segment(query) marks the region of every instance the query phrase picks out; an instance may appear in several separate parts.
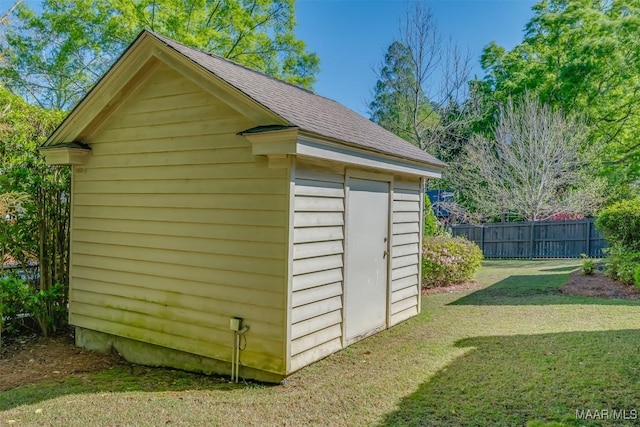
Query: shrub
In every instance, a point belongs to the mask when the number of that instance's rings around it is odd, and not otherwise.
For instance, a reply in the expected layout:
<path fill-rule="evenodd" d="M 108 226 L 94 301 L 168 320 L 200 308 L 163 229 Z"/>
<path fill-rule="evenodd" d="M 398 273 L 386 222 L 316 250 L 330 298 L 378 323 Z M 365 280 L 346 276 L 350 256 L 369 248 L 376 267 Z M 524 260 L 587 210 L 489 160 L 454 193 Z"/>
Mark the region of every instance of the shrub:
<path fill-rule="evenodd" d="M 428 287 L 446 286 L 471 280 L 477 271 L 481 264 L 483 257 L 481 250 L 477 245 L 462 237 L 457 237 L 436 236 L 432 237 L 425 237 L 423 244 L 423 263 L 422 268 L 423 286 Z"/>
<path fill-rule="evenodd" d="M 596 227 L 601 231 L 610 245 L 620 245 L 630 250 L 640 250 L 640 198 L 626 200 L 618 202 L 602 210 L 599 214 L 595 222 Z"/>
<path fill-rule="evenodd" d="M 581 257 L 583 261 L 582 264 L 582 270 L 583 274 L 587 275 L 591 275 L 594 273 L 596 266 L 595 261 L 586 255 L 582 253 Z"/>
<path fill-rule="evenodd" d="M 65 291 L 64 285 L 58 283 L 47 289 L 33 292 L 26 298 L 25 305 L 27 311 L 37 323 L 43 335 L 48 336 L 55 332 L 57 328 L 65 325 L 66 318 Z"/>
<path fill-rule="evenodd" d="M 631 250 L 620 244 L 612 244 L 607 250 L 607 257 L 605 263 L 605 272 L 609 277 L 627 284 L 639 283 L 634 280 L 635 271 L 640 264 L 640 251 Z"/>
<path fill-rule="evenodd" d="M 430 203 L 428 196 L 425 196 L 425 209 L 424 222 L 423 233 L 424 237 L 437 235 L 436 234 L 438 227 L 438 223 Z"/>
<path fill-rule="evenodd" d="M 21 315 L 27 313 L 26 303 L 31 292 L 31 287 L 22 279 L 18 277 L 9 276 L 0 278 L 0 317 L 4 318 L 2 323 L 2 331 L 9 334 L 17 332 L 20 328 L 23 322 Z"/>
<path fill-rule="evenodd" d="M 45 290 L 38 290 L 19 277 L 9 276 L 0 279 L 0 333 L 15 334 L 25 327 L 25 317 L 29 317 L 35 321 L 44 337 L 50 335 L 66 324 L 67 313 L 65 300 L 65 287 L 61 284 L 57 284 Z"/>

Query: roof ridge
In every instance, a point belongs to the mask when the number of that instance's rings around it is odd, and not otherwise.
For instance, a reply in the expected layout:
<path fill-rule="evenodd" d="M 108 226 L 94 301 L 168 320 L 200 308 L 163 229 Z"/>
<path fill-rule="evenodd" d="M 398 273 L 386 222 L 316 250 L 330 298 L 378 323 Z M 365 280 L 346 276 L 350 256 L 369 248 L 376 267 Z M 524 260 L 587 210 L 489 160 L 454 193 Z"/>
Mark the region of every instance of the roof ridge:
<path fill-rule="evenodd" d="M 334 102 L 338 102 L 319 95 L 312 90 L 303 87 L 286 81 L 263 72 L 257 70 L 217 54 L 210 52 L 191 46 L 185 44 L 170 38 L 164 36 L 151 30 L 145 29 L 143 30 L 151 34 L 155 37 L 169 46 L 166 42 L 168 41 L 174 43 L 183 47 L 229 63 L 242 68 L 253 73 L 266 77 L 275 81 L 303 91 L 313 95 L 328 99 Z"/>

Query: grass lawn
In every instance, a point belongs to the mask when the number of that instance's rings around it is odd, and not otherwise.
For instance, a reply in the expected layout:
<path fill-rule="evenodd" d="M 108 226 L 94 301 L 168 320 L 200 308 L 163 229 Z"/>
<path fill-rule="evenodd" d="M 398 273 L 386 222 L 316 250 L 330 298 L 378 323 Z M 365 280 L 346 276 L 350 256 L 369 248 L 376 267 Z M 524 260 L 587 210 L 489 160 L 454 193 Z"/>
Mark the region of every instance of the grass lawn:
<path fill-rule="evenodd" d="M 291 376 L 284 385 L 270 386 L 255 384 L 233 385 L 221 380 L 171 370 L 125 367 L 10 390 L 0 394 L 0 425 L 52 425 L 142 425 L 328 425 L 521 426 L 640 425 L 640 420 L 631 419 L 640 409 L 640 302 L 603 300 L 561 295 L 557 291 L 578 261 L 488 261 L 477 276 L 483 289 L 423 296 L 423 314 L 389 330 L 358 343 Z M 576 410 L 593 417 L 602 419 L 576 420 Z M 613 410 L 617 416 L 626 416 L 628 420 L 613 420 Z"/>

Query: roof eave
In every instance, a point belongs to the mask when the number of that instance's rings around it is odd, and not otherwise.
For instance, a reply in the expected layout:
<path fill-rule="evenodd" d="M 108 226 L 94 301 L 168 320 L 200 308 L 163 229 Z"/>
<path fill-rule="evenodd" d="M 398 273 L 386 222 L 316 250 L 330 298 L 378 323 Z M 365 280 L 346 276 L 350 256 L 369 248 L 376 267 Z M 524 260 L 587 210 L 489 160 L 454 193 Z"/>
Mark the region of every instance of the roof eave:
<path fill-rule="evenodd" d="M 137 46 L 148 32 L 143 30 L 129 46 L 124 51 L 112 65 L 106 73 L 104 73 L 96 83 L 72 109 L 62 122 L 58 126 L 49 137 L 40 147 L 44 147 L 59 144 L 64 140 L 74 139 L 67 136 L 70 133 L 69 130 L 74 124 L 84 107 L 90 100 L 93 96 L 105 83 L 105 82 L 122 61 L 134 51 L 134 47 Z"/>
<path fill-rule="evenodd" d="M 85 165 L 91 153 L 91 148 L 86 144 L 75 142 L 70 143 L 64 143 L 51 146 L 43 146 L 39 148 L 39 150 L 43 156 L 47 165 Z"/>
<path fill-rule="evenodd" d="M 301 130 L 299 134 L 299 139 L 315 144 L 322 144 L 331 147 L 343 147 L 351 151 L 359 153 L 369 153 L 378 157 L 396 162 L 404 163 L 412 169 L 428 171 L 424 176 L 435 178 L 440 178 L 443 171 L 447 168 L 447 164 L 441 162 L 435 163 L 381 151 L 370 148 L 363 148 L 361 145 L 332 138 L 312 132 Z"/>
<path fill-rule="evenodd" d="M 435 165 L 422 161 L 394 156 L 338 141 L 329 139 L 320 135 L 302 131 L 295 127 L 285 127 L 263 126 L 263 127 L 248 129 L 237 134 L 243 136 L 252 144 L 252 154 L 266 156 L 270 160 L 292 156 L 312 158 L 323 161 L 330 161 L 368 168 L 383 170 L 394 173 L 432 178 L 441 178 L 441 172 L 445 168 L 441 165 Z"/>
<path fill-rule="evenodd" d="M 252 144 L 252 154 L 256 155 L 279 156 L 284 156 L 297 153 L 297 145 L 299 130 L 297 126 L 269 125 L 265 126 L 260 126 L 252 128 L 239 132 L 238 135 L 243 136 Z"/>

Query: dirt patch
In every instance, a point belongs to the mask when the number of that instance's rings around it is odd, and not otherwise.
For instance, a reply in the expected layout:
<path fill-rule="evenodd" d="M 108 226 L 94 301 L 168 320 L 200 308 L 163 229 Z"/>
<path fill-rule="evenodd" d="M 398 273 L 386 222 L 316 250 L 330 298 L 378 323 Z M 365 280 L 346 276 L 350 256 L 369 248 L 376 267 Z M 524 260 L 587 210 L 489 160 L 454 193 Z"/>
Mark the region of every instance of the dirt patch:
<path fill-rule="evenodd" d="M 2 349 L 0 356 L 0 392 L 23 385 L 36 383 L 42 380 L 62 378 L 71 374 L 83 373 L 101 370 L 122 363 L 120 358 L 115 355 L 90 352 L 75 347 L 72 334 L 66 333 L 54 337 L 46 338 L 33 335 L 25 336 L 9 341 Z"/>
<path fill-rule="evenodd" d="M 584 275 L 581 270 L 576 270 L 571 273 L 568 281 L 560 290 L 562 293 L 575 295 L 616 299 L 626 299 L 635 300 L 640 299 L 640 289 L 632 285 L 626 285 L 610 278 L 600 271 L 596 271 L 591 275 Z"/>
<path fill-rule="evenodd" d="M 482 288 L 482 285 L 474 281 L 441 287 L 434 287 L 424 288 L 422 292 L 424 294 L 430 294 L 453 293 L 468 290 L 474 290 Z"/>

